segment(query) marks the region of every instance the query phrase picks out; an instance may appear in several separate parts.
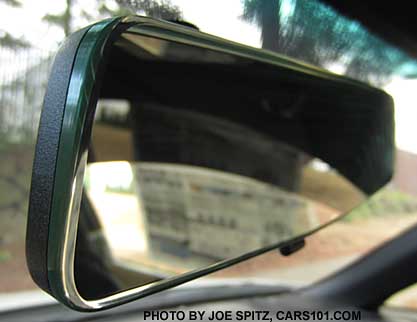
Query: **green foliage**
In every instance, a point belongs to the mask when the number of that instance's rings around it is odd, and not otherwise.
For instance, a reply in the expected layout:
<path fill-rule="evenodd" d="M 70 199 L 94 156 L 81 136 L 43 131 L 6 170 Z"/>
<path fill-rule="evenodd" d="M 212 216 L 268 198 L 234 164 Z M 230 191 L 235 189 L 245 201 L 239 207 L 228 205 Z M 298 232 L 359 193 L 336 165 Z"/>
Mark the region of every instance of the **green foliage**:
<path fill-rule="evenodd" d="M 14 143 L 8 142 L 4 140 L 0 140 L 0 154 L 3 158 L 0 158 L 0 212 L 2 215 L 9 214 L 13 216 L 24 216 L 27 212 L 27 203 L 29 192 L 31 173 L 31 165 L 33 161 L 34 144 Z"/>
<path fill-rule="evenodd" d="M 170 1 L 163 0 L 159 1 L 153 0 L 117 0 L 118 5 L 122 8 L 126 9 L 133 13 L 138 14 L 145 14 L 152 17 L 161 19 L 172 20 L 177 20 L 182 19 L 182 14 L 178 6 L 172 5 Z"/>
<path fill-rule="evenodd" d="M 130 15 L 134 14 L 134 10 L 133 12 L 132 9 L 125 7 L 119 6 L 115 9 L 110 9 L 105 3 L 101 3 L 98 9 L 99 14 L 103 16 L 104 17 L 123 16 Z"/>
<path fill-rule="evenodd" d="M 371 218 L 375 216 L 390 216 L 412 214 L 417 213 L 417 198 L 397 190 L 389 188 L 384 188 L 373 196 L 366 202 L 353 210 L 343 220 L 350 222 L 355 220 Z"/>
<path fill-rule="evenodd" d="M 9 6 L 14 7 L 21 7 L 22 4 L 21 3 L 19 0 L 0 0 L 0 3 L 3 3 Z"/>
<path fill-rule="evenodd" d="M 268 1 L 252 0 L 247 0 L 245 1 L 244 2 L 244 11 L 242 16 L 245 20 L 249 21 L 253 21 L 258 23 L 261 24 L 261 23 L 264 18 L 264 13 L 265 7 L 264 7 L 267 2 Z M 277 0 L 277 7 L 280 8 L 281 6 L 281 1 Z M 280 13 L 280 11 L 276 11 L 276 18 L 279 19 Z"/>
<path fill-rule="evenodd" d="M 248 21 L 257 23 L 262 28 L 263 42 L 263 47 L 318 66 L 325 67 L 335 63 L 343 65 L 347 76 L 381 86 L 389 81 L 391 76 L 398 71 L 400 66 L 410 62 L 409 57 L 377 38 L 368 33 L 366 29 L 358 23 L 342 17 L 329 7 L 313 0 L 243 0 L 244 7 L 243 18 Z M 270 10 L 275 2 L 276 14 L 268 14 L 268 10 Z M 280 26 L 270 29 L 274 24 L 273 19 L 278 20 L 274 23 Z M 293 10 L 282 10 L 289 7 Z M 415 71 L 417 66 L 413 63 Z M 268 32 L 273 34 L 267 36 Z"/>
<path fill-rule="evenodd" d="M 8 49 L 16 50 L 24 48 L 28 48 L 30 45 L 28 42 L 23 39 L 15 37 L 10 33 L 6 31 L 2 30 L 0 30 L 0 47 L 10 48 Z M 18 0 L 0 0 L 0 3 L 2 3 L 9 6 L 17 8 L 21 7 L 22 3 Z"/>
<path fill-rule="evenodd" d="M 49 23 L 49 24 L 57 26 L 62 28 L 64 32 L 65 36 L 67 36 L 72 32 L 71 28 L 72 18 L 73 20 L 72 12 L 71 10 L 74 4 L 74 0 L 66 0 L 66 7 L 62 13 L 60 14 L 46 14 L 43 18 L 43 20 Z"/>
<path fill-rule="evenodd" d="M 11 255 L 9 251 L 4 250 L 0 250 L 0 263 L 3 262 L 7 261 L 11 259 Z"/>
<path fill-rule="evenodd" d="M 14 50 L 26 48 L 30 47 L 30 45 L 26 40 L 12 36 L 11 34 L 5 31 L 1 30 L 0 31 L 0 47 L 7 48 Z"/>
<path fill-rule="evenodd" d="M 63 29 L 65 36 L 67 36 L 77 28 L 74 24 L 74 16 L 81 17 L 88 23 L 91 23 L 98 20 L 109 17 L 142 14 L 161 19 L 174 20 L 182 19 L 182 14 L 179 7 L 172 5 L 170 1 L 163 0 L 159 1 L 155 0 L 116 0 L 116 6 L 110 6 L 108 1 L 105 0 L 97 1 L 97 10 L 91 12 L 75 7 L 76 0 L 66 0 L 66 8 L 61 14 L 46 14 L 43 18 L 43 20 L 51 24 L 59 27 Z"/>
<path fill-rule="evenodd" d="M 64 18 L 65 20 L 65 15 L 63 14 L 56 14 L 58 15 L 50 14 L 46 14 L 42 19 L 52 25 L 58 26 L 63 28 L 65 23 Z"/>

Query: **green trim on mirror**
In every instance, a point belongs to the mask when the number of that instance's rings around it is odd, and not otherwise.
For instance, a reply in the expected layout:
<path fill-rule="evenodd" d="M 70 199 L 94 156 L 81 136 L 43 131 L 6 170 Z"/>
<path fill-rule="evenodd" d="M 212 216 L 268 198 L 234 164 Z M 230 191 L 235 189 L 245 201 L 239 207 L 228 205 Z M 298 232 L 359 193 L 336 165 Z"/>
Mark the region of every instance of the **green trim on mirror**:
<path fill-rule="evenodd" d="M 267 63 L 281 68 L 283 72 L 297 80 L 301 75 L 307 74 L 319 84 L 326 81 L 337 87 L 360 88 L 364 91 L 389 98 L 384 92 L 356 81 L 324 71 L 320 69 L 285 58 L 275 53 L 246 46 L 212 36 L 181 26 L 144 17 L 112 18 L 92 25 L 80 43 L 75 59 L 68 89 L 58 151 L 57 165 L 55 171 L 53 194 L 49 227 L 47 258 L 49 284 L 53 296 L 66 305 L 79 311 L 93 311 L 107 308 L 134 300 L 183 283 L 291 243 L 291 239 L 247 253 L 241 256 L 226 260 L 205 268 L 193 271 L 162 281 L 127 290 L 107 297 L 101 300 L 88 301 L 83 299 L 76 290 L 73 273 L 73 263 L 78 221 L 78 205 L 82 188 L 83 168 L 87 155 L 86 151 L 82 151 L 85 135 L 89 135 L 89 124 L 86 125 L 86 118 L 93 103 L 97 83 L 97 72 L 105 63 L 104 50 L 110 42 L 109 38 L 115 34 L 115 28 L 122 25 L 136 33 L 206 48 Z M 301 239 L 320 229 L 316 229 L 296 238 Z M 388 174 L 392 170 L 388 164 L 386 169 Z M 322 227 L 329 226 L 333 221 Z"/>
<path fill-rule="evenodd" d="M 114 18 L 97 23 L 90 28 L 82 40 L 78 49 L 68 89 L 58 151 L 58 160 L 55 172 L 55 178 L 50 223 L 50 232 L 48 238 L 48 277 L 53 295 L 60 301 L 72 307 L 64 291 L 64 283 L 61 270 L 64 251 L 64 239 L 66 235 L 66 218 L 69 210 L 73 181 L 75 174 L 83 129 L 86 115 L 96 78 L 96 72 L 103 55 L 103 50 L 107 40 L 121 18 Z"/>

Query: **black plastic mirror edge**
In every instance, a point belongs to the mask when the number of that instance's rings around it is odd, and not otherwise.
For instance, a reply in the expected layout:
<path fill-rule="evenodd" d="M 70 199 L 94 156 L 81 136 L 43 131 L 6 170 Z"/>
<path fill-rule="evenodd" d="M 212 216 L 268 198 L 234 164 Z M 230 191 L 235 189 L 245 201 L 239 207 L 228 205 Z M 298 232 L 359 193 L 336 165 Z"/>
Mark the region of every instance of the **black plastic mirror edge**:
<path fill-rule="evenodd" d="M 65 43 L 57 55 L 49 82 L 41 119 L 41 129 L 39 133 L 33 171 L 32 184 L 37 190 L 31 189 L 30 199 L 29 220 L 27 231 L 27 241 L 26 245 L 28 265 L 33 278 L 40 287 L 51 294 L 51 290 L 48 279 L 47 256 L 48 239 L 49 233 L 50 205 L 52 198 L 54 175 L 57 159 L 57 151 L 61 130 L 60 126 L 50 128 L 50 124 L 61 124 L 64 113 L 66 95 L 74 61 L 78 47 L 89 27 L 88 27 L 72 35 Z M 189 278 L 183 278 L 184 282 L 220 269 L 250 258 L 291 242 L 287 241 L 264 249 L 249 253 L 234 259 L 225 261 L 195 272 L 188 273 Z M 161 287 L 147 295 L 181 284 L 170 279 L 165 286 Z M 121 300 L 117 305 L 131 301 L 139 297 L 128 300 Z"/>
<path fill-rule="evenodd" d="M 51 294 L 48 277 L 47 256 L 50 214 L 54 186 L 55 170 L 57 162 L 58 150 L 68 88 L 72 74 L 73 66 L 78 48 L 83 38 L 91 26 L 89 26 L 76 32 L 66 39 L 55 56 L 54 61 L 49 77 L 41 115 L 33 164 L 26 235 L 26 259 L 30 274 L 37 285 L 47 292 Z"/>

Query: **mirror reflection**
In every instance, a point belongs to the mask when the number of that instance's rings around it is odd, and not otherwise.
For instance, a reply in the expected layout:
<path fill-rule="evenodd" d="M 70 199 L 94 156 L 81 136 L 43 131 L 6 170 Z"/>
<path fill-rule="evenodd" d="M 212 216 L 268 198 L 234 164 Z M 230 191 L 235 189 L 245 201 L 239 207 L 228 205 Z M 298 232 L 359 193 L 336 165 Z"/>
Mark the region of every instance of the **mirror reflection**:
<path fill-rule="evenodd" d="M 373 117 L 371 110 L 354 104 L 356 98 L 353 92 L 349 93 L 349 100 L 343 100 L 345 94 L 337 89 L 321 91 L 309 77 L 302 81 L 277 67 L 208 49 L 137 35 L 133 26 L 114 43 L 96 109 L 85 176 L 75 259 L 75 277 L 81 295 L 87 299 L 94 299 L 198 269 L 300 236 L 320 227 L 346 213 L 379 187 L 381 182 L 378 171 L 362 173 L 372 159 L 373 143 L 364 141 L 364 135 L 368 135 L 362 126 Z M 360 106 L 367 105 L 362 99 Z"/>

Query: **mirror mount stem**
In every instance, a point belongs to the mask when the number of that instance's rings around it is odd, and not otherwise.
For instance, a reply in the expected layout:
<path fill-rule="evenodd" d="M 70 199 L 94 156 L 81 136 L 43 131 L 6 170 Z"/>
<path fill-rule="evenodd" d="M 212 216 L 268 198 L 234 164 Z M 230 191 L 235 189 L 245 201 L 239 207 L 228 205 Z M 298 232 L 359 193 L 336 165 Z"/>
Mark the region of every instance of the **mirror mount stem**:
<path fill-rule="evenodd" d="M 281 255 L 284 256 L 289 256 L 298 251 L 302 249 L 305 245 L 305 239 L 303 238 L 299 239 L 296 239 L 289 243 L 279 249 Z"/>

